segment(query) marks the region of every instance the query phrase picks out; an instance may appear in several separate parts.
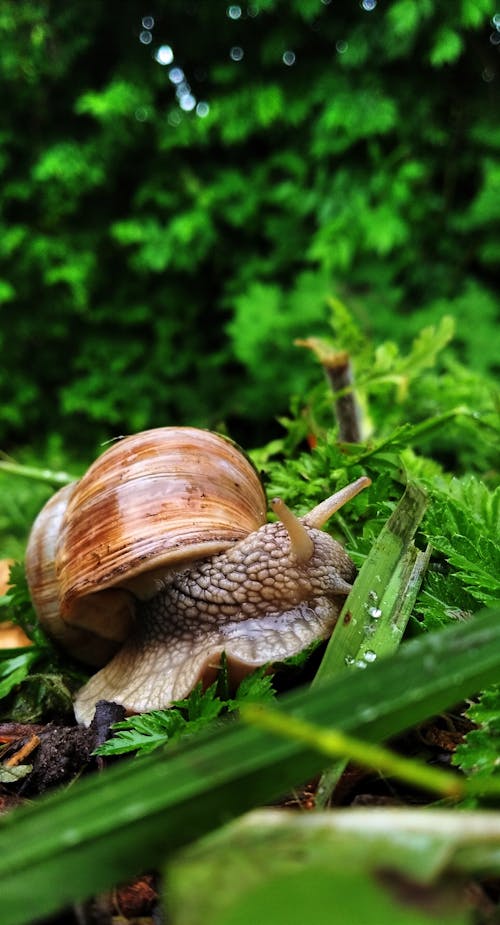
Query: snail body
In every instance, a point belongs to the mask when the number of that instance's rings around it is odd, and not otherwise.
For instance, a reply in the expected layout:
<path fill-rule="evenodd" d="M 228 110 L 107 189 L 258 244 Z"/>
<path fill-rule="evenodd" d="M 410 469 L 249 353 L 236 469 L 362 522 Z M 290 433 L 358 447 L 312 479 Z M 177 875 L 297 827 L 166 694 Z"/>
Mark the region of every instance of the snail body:
<path fill-rule="evenodd" d="M 193 428 L 160 428 L 125 438 L 101 455 L 80 481 L 56 494 L 40 513 L 31 531 L 26 558 L 27 577 L 35 609 L 47 630 L 77 658 L 101 668 L 77 694 L 74 713 L 80 722 L 90 723 L 98 699 L 114 700 L 134 712 L 163 708 L 186 696 L 200 680 L 211 681 L 224 651 L 232 678 L 238 680 L 257 666 L 289 657 L 330 634 L 355 575 L 355 567 L 341 545 L 320 529 L 331 514 L 370 482 L 365 477 L 341 490 L 301 518 L 296 518 L 278 498 L 270 505 L 281 520 L 266 524 L 266 500 L 258 475 L 249 460 L 231 442 L 215 434 Z"/>

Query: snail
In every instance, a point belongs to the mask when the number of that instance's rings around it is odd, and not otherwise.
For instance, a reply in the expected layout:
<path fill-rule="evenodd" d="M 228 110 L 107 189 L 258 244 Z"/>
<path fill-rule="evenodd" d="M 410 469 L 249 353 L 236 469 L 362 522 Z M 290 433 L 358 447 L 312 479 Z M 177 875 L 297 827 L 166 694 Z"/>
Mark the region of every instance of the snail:
<path fill-rule="evenodd" d="M 116 701 L 132 713 L 164 708 L 188 695 L 200 680 L 208 684 L 215 676 L 223 651 L 234 683 L 258 666 L 283 660 L 330 634 L 357 571 L 341 545 L 320 529 L 331 515 L 371 482 L 364 476 L 331 496 L 302 517 L 296 517 L 279 498 L 270 503 L 279 520 L 267 524 L 266 500 L 259 476 L 248 458 L 228 438 L 191 427 L 163 427 L 126 437 L 107 449 L 78 481 L 59 490 L 43 508 L 32 527 L 26 553 L 26 572 L 33 603 L 43 627 L 71 654 L 99 669 L 75 697 L 76 721 L 90 724 L 98 700 Z"/>

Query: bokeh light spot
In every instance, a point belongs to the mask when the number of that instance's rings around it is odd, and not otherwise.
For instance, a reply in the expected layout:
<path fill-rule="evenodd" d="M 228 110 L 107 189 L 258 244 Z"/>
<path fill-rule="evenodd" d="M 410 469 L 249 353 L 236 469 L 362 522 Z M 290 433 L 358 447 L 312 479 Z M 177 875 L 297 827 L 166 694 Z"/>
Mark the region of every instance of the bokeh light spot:
<path fill-rule="evenodd" d="M 190 93 L 186 93 L 181 96 L 179 101 L 179 105 L 182 110 L 187 112 L 191 111 L 195 108 L 196 104 L 196 100 L 194 96 Z"/>
<path fill-rule="evenodd" d="M 173 67 L 169 72 L 169 78 L 171 82 L 177 85 L 183 82 L 185 78 L 184 72 L 178 67 Z"/>
<path fill-rule="evenodd" d="M 173 127 L 179 126 L 182 120 L 182 117 L 178 110 L 171 110 L 168 115 L 167 120 L 169 125 Z"/>
<path fill-rule="evenodd" d="M 156 51 L 154 56 L 156 61 L 160 64 L 164 66 L 170 64 L 173 60 L 174 57 L 172 48 L 168 45 L 165 44 L 160 46 Z"/>

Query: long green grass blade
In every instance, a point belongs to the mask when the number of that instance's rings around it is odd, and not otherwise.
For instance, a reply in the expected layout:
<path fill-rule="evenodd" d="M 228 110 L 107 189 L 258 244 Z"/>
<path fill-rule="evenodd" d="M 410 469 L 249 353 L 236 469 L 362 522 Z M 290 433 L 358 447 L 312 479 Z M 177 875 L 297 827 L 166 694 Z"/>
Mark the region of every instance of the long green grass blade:
<path fill-rule="evenodd" d="M 99 891 L 145 869 L 158 867 L 160 861 L 173 851 L 248 809 L 276 798 L 320 771 L 323 758 L 300 742 L 284 740 L 238 722 L 229 722 L 225 727 L 173 749 L 158 752 L 139 760 L 131 759 L 0 819 L 0 888 L 2 925 L 22 925 Z M 495 611 L 464 624 L 404 644 L 396 655 L 371 665 L 366 671 L 345 675 L 311 689 L 297 691 L 283 698 L 283 708 L 305 720 L 325 726 L 330 724 L 371 741 L 379 741 L 454 704 L 498 679 L 500 672 L 500 611 Z"/>
<path fill-rule="evenodd" d="M 399 646 L 416 598 L 430 555 L 430 547 L 424 553 L 416 547 L 413 540 L 426 507 L 426 496 L 416 485 L 409 484 L 398 505 L 381 531 L 360 571 L 354 586 L 343 607 L 319 669 L 313 682 L 313 686 L 346 671 L 358 672 L 378 659 L 394 653 Z M 316 808 L 321 809 L 327 805 L 347 763 L 346 759 L 339 759 L 322 774 L 316 793 Z"/>
<path fill-rule="evenodd" d="M 387 776 L 396 777 L 407 784 L 428 790 L 440 796 L 457 800 L 469 795 L 467 780 L 450 771 L 429 766 L 421 762 L 404 757 L 378 744 L 369 743 L 335 728 L 326 729 L 289 715 L 280 710 L 254 703 L 241 706 L 241 717 L 249 723 L 278 735 L 297 739 L 330 757 L 340 757 L 379 772 Z M 500 798 L 500 779 L 488 779 L 482 786 Z"/>
<path fill-rule="evenodd" d="M 376 658 L 394 652 L 398 647 L 416 596 L 427 558 L 426 554 L 420 553 L 412 542 L 426 507 L 426 496 L 417 486 L 410 484 L 395 510 L 381 531 L 359 573 L 352 591 L 349 595 L 341 612 L 313 684 L 317 684 L 346 670 L 357 670 Z"/>

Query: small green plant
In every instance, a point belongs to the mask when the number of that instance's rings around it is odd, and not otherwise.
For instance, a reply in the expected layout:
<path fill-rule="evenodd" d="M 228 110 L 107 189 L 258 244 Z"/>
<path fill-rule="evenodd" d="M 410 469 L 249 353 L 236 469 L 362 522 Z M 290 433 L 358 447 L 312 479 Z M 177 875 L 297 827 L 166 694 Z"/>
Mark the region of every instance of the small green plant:
<path fill-rule="evenodd" d="M 67 719 L 72 716 L 72 697 L 75 689 L 82 684 L 85 676 L 82 670 L 63 655 L 58 652 L 39 624 L 32 607 L 23 567 L 18 563 L 11 568 L 10 577 L 12 585 L 7 594 L 0 598 L 0 629 L 2 621 L 12 621 L 23 629 L 31 641 L 31 645 L 15 649 L 0 649 L 0 717 L 16 722 L 29 722 L 34 723 L 54 718 Z"/>
<path fill-rule="evenodd" d="M 251 702 L 264 702 L 274 698 L 274 691 L 271 680 L 264 667 L 254 672 L 242 681 L 233 697 L 224 696 L 220 689 L 228 686 L 224 680 L 224 670 L 216 681 L 204 691 L 199 684 L 186 699 L 174 702 L 169 710 L 159 710 L 132 717 L 114 724 L 114 736 L 97 748 L 96 754 L 104 756 L 112 756 L 134 751 L 138 754 L 146 754 L 157 748 L 195 734 L 213 723 L 217 719 L 240 709 L 241 705 Z"/>

